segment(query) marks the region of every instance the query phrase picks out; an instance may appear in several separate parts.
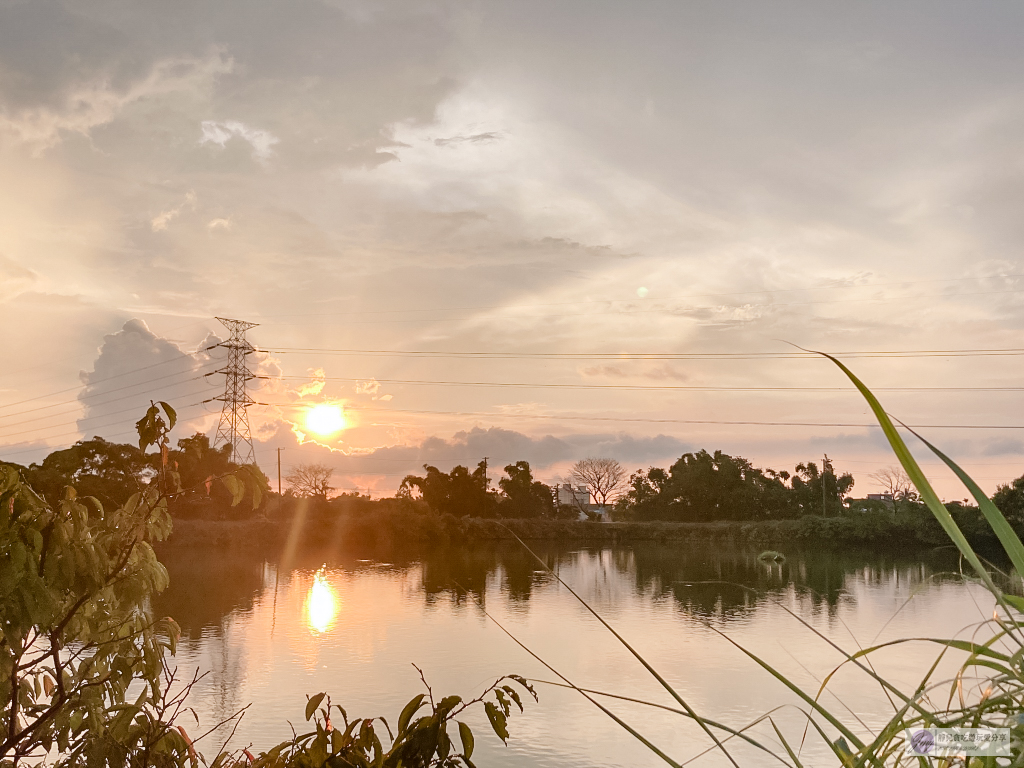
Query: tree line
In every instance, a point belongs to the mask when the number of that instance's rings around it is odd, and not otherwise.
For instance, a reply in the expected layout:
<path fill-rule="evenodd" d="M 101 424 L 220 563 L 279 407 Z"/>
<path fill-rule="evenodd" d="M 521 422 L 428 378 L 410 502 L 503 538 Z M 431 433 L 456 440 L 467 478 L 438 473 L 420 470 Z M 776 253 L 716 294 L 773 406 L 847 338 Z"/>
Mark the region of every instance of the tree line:
<path fill-rule="evenodd" d="M 792 472 L 757 468 L 747 459 L 718 451 L 686 453 L 667 468 L 653 467 L 628 474 L 615 459 L 589 458 L 578 461 L 568 471 L 564 481 L 587 490 L 560 505 L 556 487 L 536 480 L 527 460 L 507 464 L 495 488 L 491 486 L 485 459 L 472 468 L 459 465 L 446 472 L 426 463 L 423 475 L 411 474 L 404 478 L 396 495 L 399 500 L 415 500 L 439 514 L 490 518 L 575 518 L 597 506 L 613 509 L 615 519 L 645 521 L 690 521 L 791 519 L 808 515 L 833 516 L 848 511 L 847 499 L 855 483 L 851 474 L 837 472 L 830 461 L 799 463 Z M 171 496 L 171 512 L 181 517 L 236 516 L 251 514 L 249 505 L 230 506 L 230 492 L 210 481 L 239 469 L 230 459 L 230 446 L 211 448 L 208 436 L 198 433 L 179 440 L 162 455 L 147 455 L 135 445 L 111 442 L 97 436 L 53 452 L 40 462 L 24 466 L 2 462 L 16 468 L 27 483 L 52 505 L 58 504 L 67 486 L 74 486 L 80 496 L 94 496 L 105 505 L 120 506 L 133 494 L 159 480 L 163 468 L 169 467 L 179 475 L 183 491 Z M 288 473 L 289 495 L 327 502 L 335 489 L 329 484 L 334 470 L 322 464 L 299 464 Z M 890 467 L 870 475 L 892 499 L 888 502 L 894 513 L 917 503 L 914 487 L 902 472 Z M 999 486 L 992 498 L 1010 519 L 1024 521 L 1024 479 Z M 270 490 L 270 482 L 261 471 L 256 476 L 264 494 Z"/>
<path fill-rule="evenodd" d="M 182 490 L 168 495 L 173 512 L 201 515 L 203 509 L 215 506 L 238 510 L 236 514 L 246 514 L 251 505 L 231 506 L 232 494 L 221 484 L 212 482 L 241 468 L 230 460 L 230 444 L 212 449 L 207 435 L 197 433 L 192 436 L 178 440 L 176 449 L 169 446 L 161 454 L 147 454 L 135 445 L 111 442 L 99 437 L 79 441 L 70 447 L 52 452 L 41 461 L 26 466 L 0 461 L 0 465 L 11 466 L 17 470 L 26 484 L 52 506 L 58 505 L 67 487 L 75 487 L 78 496 L 96 498 L 105 506 L 120 507 L 134 494 L 160 482 L 163 473 L 167 468 L 178 474 Z M 269 479 L 252 464 L 261 494 L 269 492 Z"/>

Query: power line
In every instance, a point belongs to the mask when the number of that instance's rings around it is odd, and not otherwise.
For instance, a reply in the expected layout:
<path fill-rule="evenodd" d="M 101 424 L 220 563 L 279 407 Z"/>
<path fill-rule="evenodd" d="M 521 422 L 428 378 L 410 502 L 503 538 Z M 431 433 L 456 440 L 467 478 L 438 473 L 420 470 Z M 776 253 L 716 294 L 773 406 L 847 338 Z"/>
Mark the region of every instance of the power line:
<path fill-rule="evenodd" d="M 401 413 L 425 415 L 442 415 L 543 420 L 557 420 L 680 424 L 784 427 L 880 428 L 878 423 L 821 422 L 734 420 L 659 419 L 632 417 L 585 416 L 498 413 L 488 412 L 433 411 L 409 409 L 380 409 L 350 408 L 355 412 L 388 414 L 389 413 Z M 1024 425 L 922 424 L 910 424 L 913 429 L 932 429 L 1011 430 L 1024 429 Z M 295 403 L 271 403 L 257 402 L 256 405 L 267 406 L 301 408 L 309 407 L 309 404 Z"/>
<path fill-rule="evenodd" d="M 76 418 L 44 426 L 39 426 L 13 433 L 0 434 L 0 439 L 4 439 L 33 432 L 39 432 L 74 424 L 91 421 L 100 418 L 131 412 L 140 412 L 139 406 L 135 405 L 115 411 L 81 418 Z M 46 416 L 0 427 L 0 430 L 29 423 L 37 423 L 61 414 L 54 414 L 50 416 Z M 199 392 L 187 392 L 181 393 L 181 397 L 193 397 L 203 393 Z M 114 401 L 106 401 L 104 404 Z M 90 425 L 89 429 L 94 428 Z"/>
<path fill-rule="evenodd" d="M 403 385 L 418 385 L 504 387 L 565 389 L 583 389 L 656 390 L 766 392 L 784 391 L 801 392 L 823 391 L 834 392 L 856 392 L 850 387 L 739 387 L 700 385 L 655 385 L 577 384 L 511 382 L 494 382 L 434 380 L 381 379 L 373 377 L 325 377 L 316 377 L 315 381 L 372 382 Z M 1024 391 L 1024 385 L 1014 387 L 873 387 L 872 391 L 958 391 L 1019 392 Z M 310 377 L 281 375 L 283 376 L 258 376 L 254 378 L 270 380 L 297 380 L 308 381 Z"/>
<path fill-rule="evenodd" d="M 86 383 L 60 390 L 14 402 L 0 405 L 0 408 L 6 408 L 50 397 L 83 388 L 110 381 L 163 365 L 177 362 L 181 362 L 188 357 L 184 357 L 159 362 L 102 379 L 92 380 Z M 197 368 L 200 369 L 206 367 L 212 363 L 206 363 Z M 118 391 L 116 390 L 106 390 L 109 391 Z"/>
<path fill-rule="evenodd" d="M 7 444 L 0 446 L 0 452 L 7 456 L 12 456 L 35 452 L 38 450 L 54 450 L 53 446 L 40 445 L 36 440 Z M 40 439 L 45 440 L 50 440 L 62 437 L 82 434 L 78 429 L 64 433 L 55 435 L 49 435 Z M 113 434 L 109 434 L 104 438 L 109 440 L 114 438 L 137 435 L 134 431 L 127 431 Z M 183 413 L 194 407 L 199 407 L 203 403 L 195 403 L 179 407 L 177 410 L 179 414 Z M 33 447 L 17 451 L 8 451 L 7 449 L 11 447 L 23 446 L 24 445 L 32 445 Z M 97 429 L 101 426 L 111 426 L 109 425 L 96 425 L 91 429 Z M 110 424 L 120 423 L 124 420 L 118 420 Z"/>
<path fill-rule="evenodd" d="M 1024 274 L 1005 274 L 991 276 L 870 283 L 855 285 L 827 285 L 798 288 L 766 289 L 747 291 L 698 293 L 659 297 L 647 300 L 676 301 L 697 298 L 715 298 L 720 297 L 769 295 L 821 291 L 838 291 L 897 286 L 942 283 L 957 283 L 996 279 L 1021 278 Z M 499 309 L 521 309 L 585 305 L 594 304 L 618 304 L 622 303 L 635 304 L 646 300 L 636 297 L 632 297 L 625 299 L 590 299 L 577 301 L 503 305 L 473 305 L 449 307 L 417 308 L 319 313 L 294 313 L 267 315 L 260 315 L 265 318 L 288 317 L 314 317 L 436 312 Z"/>
<path fill-rule="evenodd" d="M 74 404 L 94 407 L 125 399 L 123 395 L 109 400 L 93 401 L 91 398 L 157 382 L 164 381 L 167 377 L 161 378 L 126 386 L 97 393 L 81 398 L 11 413 L 0 416 L 0 420 L 23 415 L 64 405 Z M 150 388 L 147 393 L 157 392 L 170 387 L 183 386 L 193 381 L 198 381 L 204 379 L 201 375 L 175 382 L 170 382 Z M 56 415 L 73 412 L 73 409 L 39 417 L 20 422 L 14 422 L 0 425 L 0 429 L 40 420 L 44 420 Z M 171 377 L 180 374 L 170 374 Z M 190 371 L 182 373 L 193 373 Z"/>
<path fill-rule="evenodd" d="M 351 355 L 470 359 L 489 359 L 586 360 L 655 360 L 780 360 L 803 359 L 826 360 L 816 353 L 795 351 L 719 353 L 703 352 L 683 353 L 661 352 L 605 352 L 583 353 L 544 352 L 457 351 L 356 349 L 352 348 L 312 348 L 269 347 L 259 350 L 270 354 L 310 354 Z M 1007 356 L 1024 356 L 1024 348 L 980 349 L 958 349 L 890 350 L 831 352 L 834 356 L 844 358 L 887 358 Z"/>

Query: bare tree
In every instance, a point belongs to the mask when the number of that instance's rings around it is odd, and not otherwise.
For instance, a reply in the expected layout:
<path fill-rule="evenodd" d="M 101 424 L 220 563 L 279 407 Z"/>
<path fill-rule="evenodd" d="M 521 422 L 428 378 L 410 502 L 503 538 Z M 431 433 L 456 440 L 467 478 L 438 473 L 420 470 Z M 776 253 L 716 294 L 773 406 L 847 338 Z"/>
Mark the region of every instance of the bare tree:
<path fill-rule="evenodd" d="M 881 486 L 884 492 L 890 494 L 895 505 L 902 501 L 912 501 L 918 499 L 914 484 L 902 468 L 897 466 L 889 466 L 869 475 L 869 477 Z"/>
<path fill-rule="evenodd" d="M 622 485 L 626 477 L 626 470 L 615 459 L 587 458 L 576 462 L 569 471 L 569 479 L 578 484 L 586 486 L 597 504 L 603 506 L 607 504 L 611 496 L 614 501 L 614 494 Z"/>
<path fill-rule="evenodd" d="M 326 465 L 312 463 L 304 464 L 296 465 L 285 478 L 289 484 L 292 491 L 295 495 L 305 497 L 326 499 L 333 488 L 329 483 L 334 470 Z"/>

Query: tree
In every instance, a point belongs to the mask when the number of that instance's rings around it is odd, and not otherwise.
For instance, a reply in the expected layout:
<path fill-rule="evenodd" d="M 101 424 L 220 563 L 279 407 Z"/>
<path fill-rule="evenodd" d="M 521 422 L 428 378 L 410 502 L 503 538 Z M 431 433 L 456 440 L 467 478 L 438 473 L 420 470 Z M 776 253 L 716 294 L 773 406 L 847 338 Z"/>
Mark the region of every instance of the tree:
<path fill-rule="evenodd" d="M 315 463 L 305 463 L 295 466 L 285 478 L 296 496 L 326 500 L 332 488 L 330 481 L 334 470 L 326 465 Z"/>
<path fill-rule="evenodd" d="M 69 448 L 52 452 L 41 463 L 30 465 L 25 472 L 25 479 L 34 490 L 42 495 L 51 506 L 58 505 L 67 486 L 74 486 L 82 496 L 95 496 L 106 506 L 120 506 L 134 493 L 142 489 L 158 473 L 135 445 L 109 442 L 98 436 L 87 440 L 81 440 Z"/>
<path fill-rule="evenodd" d="M 1017 525 L 1024 525 L 1024 476 L 1014 479 L 1011 484 L 1000 484 L 992 497 L 992 501 L 1006 517 L 1009 521 Z"/>
<path fill-rule="evenodd" d="M 869 475 L 869 477 L 881 486 L 883 493 L 888 493 L 893 499 L 894 512 L 901 502 L 912 502 L 917 500 L 918 496 L 913 482 L 902 468 L 897 466 L 889 466 Z"/>
<path fill-rule="evenodd" d="M 472 473 L 466 466 L 457 465 L 448 474 L 431 465 L 424 465 L 425 476 L 406 475 L 399 490 L 399 494 L 408 494 L 415 487 L 429 507 L 437 512 L 461 517 L 465 516 L 490 517 L 494 515 L 497 501 L 494 493 L 487 489 L 486 463 L 481 461 Z"/>
<path fill-rule="evenodd" d="M 193 436 L 177 440 L 178 449 L 170 453 L 170 461 L 175 464 L 181 477 L 182 485 L 189 489 L 200 489 L 209 478 L 226 474 L 237 466 L 230 459 L 232 447 L 228 442 L 218 448 L 211 448 L 208 435 L 196 432 Z"/>
<path fill-rule="evenodd" d="M 526 518 L 544 516 L 551 516 L 554 504 L 550 488 L 546 485 L 533 479 L 529 463 L 523 460 L 503 467 L 507 477 L 499 479 L 499 485 L 506 500 L 499 505 L 499 512 L 503 517 L 514 518 Z"/>
<path fill-rule="evenodd" d="M 813 461 L 797 465 L 791 481 L 794 501 L 797 507 L 803 515 L 819 514 L 826 517 L 831 503 L 834 499 L 839 508 L 854 484 L 854 477 L 848 473 L 837 476 L 829 461 L 820 472 L 817 464 Z"/>
<path fill-rule="evenodd" d="M 666 470 L 652 466 L 645 471 L 640 469 L 629 477 L 629 490 L 618 500 L 617 509 L 636 518 L 649 520 L 666 519 L 670 517 L 669 509 L 670 495 L 666 490 L 670 477 Z"/>
<path fill-rule="evenodd" d="M 610 499 L 614 500 L 615 493 L 622 485 L 626 477 L 626 471 L 616 460 L 604 458 L 586 458 L 574 463 L 569 472 L 570 480 L 587 487 L 596 504 L 603 506 L 607 505 Z"/>

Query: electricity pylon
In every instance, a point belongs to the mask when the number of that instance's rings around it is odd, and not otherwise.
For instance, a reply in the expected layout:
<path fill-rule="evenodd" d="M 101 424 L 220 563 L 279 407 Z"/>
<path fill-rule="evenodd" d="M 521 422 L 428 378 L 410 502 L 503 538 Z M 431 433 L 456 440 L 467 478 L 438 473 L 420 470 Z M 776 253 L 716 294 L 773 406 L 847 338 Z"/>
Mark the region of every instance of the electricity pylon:
<path fill-rule="evenodd" d="M 245 338 L 246 331 L 258 325 L 250 322 L 216 317 L 230 332 L 230 337 L 216 346 L 228 349 L 228 361 L 226 366 L 216 371 L 225 375 L 225 391 L 223 396 L 214 399 L 224 403 L 215 439 L 214 446 L 224 443 L 231 444 L 229 459 L 239 464 L 256 463 L 247 412 L 248 406 L 255 403 L 246 392 L 246 382 L 255 377 L 247 367 L 245 357 L 256 350 Z"/>

